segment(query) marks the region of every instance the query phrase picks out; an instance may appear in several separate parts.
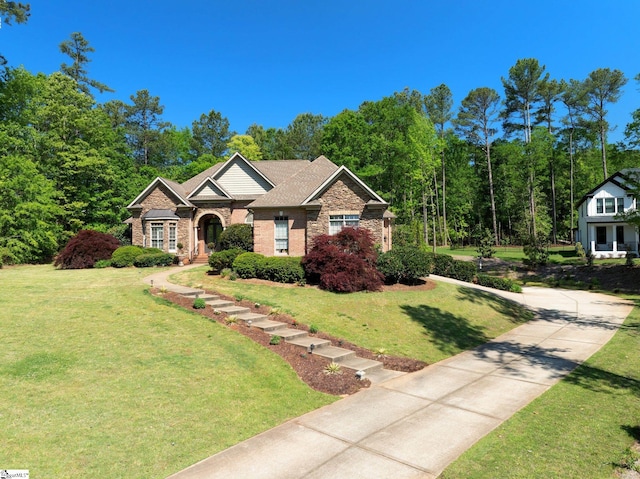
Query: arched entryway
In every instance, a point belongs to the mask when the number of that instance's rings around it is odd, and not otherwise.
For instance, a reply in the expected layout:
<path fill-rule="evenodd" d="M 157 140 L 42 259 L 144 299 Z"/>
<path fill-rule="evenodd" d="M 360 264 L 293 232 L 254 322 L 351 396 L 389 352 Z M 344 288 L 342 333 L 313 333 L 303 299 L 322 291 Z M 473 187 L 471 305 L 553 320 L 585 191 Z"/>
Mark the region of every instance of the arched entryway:
<path fill-rule="evenodd" d="M 219 248 L 219 240 L 220 234 L 223 230 L 223 226 L 219 217 L 212 214 L 203 216 L 199 221 L 198 226 L 198 252 L 203 252 L 207 254 Z"/>

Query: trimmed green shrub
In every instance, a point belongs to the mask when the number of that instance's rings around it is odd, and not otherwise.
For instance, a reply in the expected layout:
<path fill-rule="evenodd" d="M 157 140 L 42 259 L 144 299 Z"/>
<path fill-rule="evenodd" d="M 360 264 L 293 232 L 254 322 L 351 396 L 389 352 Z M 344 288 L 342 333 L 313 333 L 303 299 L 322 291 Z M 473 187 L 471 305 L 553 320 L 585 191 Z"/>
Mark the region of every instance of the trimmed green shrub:
<path fill-rule="evenodd" d="M 265 256 L 261 254 L 249 252 L 238 255 L 233 262 L 233 270 L 235 270 L 239 277 L 244 279 L 251 278 L 263 278 L 265 267 Z"/>
<path fill-rule="evenodd" d="M 221 248 L 224 250 L 236 249 L 240 249 L 247 252 L 253 251 L 253 228 L 248 224 L 241 224 L 233 224 L 228 226 L 225 230 L 221 232 L 219 240 Z"/>
<path fill-rule="evenodd" d="M 232 268 L 233 263 L 237 257 L 246 251 L 240 249 L 230 249 L 212 253 L 211 253 L 208 260 L 210 266 L 212 271 L 218 272 L 226 268 Z"/>
<path fill-rule="evenodd" d="M 467 282 L 473 282 L 477 273 L 477 267 L 475 262 L 470 261 L 454 260 L 454 261 L 449 270 L 449 277 L 459 280 Z"/>
<path fill-rule="evenodd" d="M 485 274 L 478 274 L 476 277 L 477 284 L 491 288 L 520 293 L 522 292 L 522 288 L 518 284 L 513 281 L 509 279 L 492 276 Z"/>
<path fill-rule="evenodd" d="M 99 269 L 106 268 L 111 266 L 111 260 L 105 259 L 106 260 L 101 260 L 97 261 L 94 265 L 94 268 Z"/>
<path fill-rule="evenodd" d="M 271 281 L 283 283 L 300 283 L 304 281 L 305 277 L 305 273 L 301 263 L 301 257 L 270 257 L 265 259 L 264 268 L 263 279 L 267 279 Z"/>
<path fill-rule="evenodd" d="M 111 235 L 91 230 L 81 230 L 71 239 L 57 257 L 53 264 L 61 269 L 75 269 L 92 268 L 96 261 L 110 258 L 119 245 L 118 239 Z"/>
<path fill-rule="evenodd" d="M 193 308 L 196 309 L 205 309 L 206 305 L 206 303 L 204 299 L 200 298 L 196 298 L 193 303 Z"/>
<path fill-rule="evenodd" d="M 454 260 L 452 256 L 443 254 L 434 254 L 433 258 L 434 262 L 433 266 L 432 273 L 436 275 L 448 277 L 450 276 L 450 272 L 454 267 Z"/>
<path fill-rule="evenodd" d="M 136 246 L 122 246 L 114 251 L 111 257 L 112 266 L 118 268 L 133 266 L 135 259 L 139 256 L 145 253 L 144 247 Z"/>
<path fill-rule="evenodd" d="M 167 253 L 148 253 L 144 252 L 146 253 L 140 255 L 135 258 L 134 262 L 134 266 L 139 267 L 169 266 L 173 263 L 174 255 Z"/>
<path fill-rule="evenodd" d="M 275 335 L 271 337 L 269 343 L 271 345 L 279 345 L 282 339 L 280 336 L 276 335 Z"/>
<path fill-rule="evenodd" d="M 378 270 L 385 276 L 385 282 L 391 284 L 400 282 L 410 284 L 415 284 L 420 278 L 428 276 L 432 268 L 433 262 L 433 254 L 428 253 L 419 248 L 410 246 L 399 246 L 386 253 L 381 254 L 378 258 L 377 265 Z"/>

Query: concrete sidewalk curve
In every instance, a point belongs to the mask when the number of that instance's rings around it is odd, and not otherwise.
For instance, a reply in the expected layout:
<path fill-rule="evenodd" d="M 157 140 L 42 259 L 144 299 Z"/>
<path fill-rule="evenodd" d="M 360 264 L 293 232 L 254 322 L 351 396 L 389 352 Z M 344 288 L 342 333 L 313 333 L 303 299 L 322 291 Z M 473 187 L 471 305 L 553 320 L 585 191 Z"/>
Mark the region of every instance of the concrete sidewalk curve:
<path fill-rule="evenodd" d="M 464 451 L 520 409 L 568 374 L 609 340 L 633 308 L 631 303 L 612 296 L 587 292 L 525 287 L 522 294 L 500 292 L 434 276 L 432 279 L 457 283 L 463 288 L 483 289 L 524 304 L 536 313 L 535 319 L 474 350 L 465 352 L 417 372 L 375 386 L 283 424 L 217 454 L 173 475 L 170 479 L 235 479 L 240 478 L 263 479 L 394 478 L 435 478 Z"/>

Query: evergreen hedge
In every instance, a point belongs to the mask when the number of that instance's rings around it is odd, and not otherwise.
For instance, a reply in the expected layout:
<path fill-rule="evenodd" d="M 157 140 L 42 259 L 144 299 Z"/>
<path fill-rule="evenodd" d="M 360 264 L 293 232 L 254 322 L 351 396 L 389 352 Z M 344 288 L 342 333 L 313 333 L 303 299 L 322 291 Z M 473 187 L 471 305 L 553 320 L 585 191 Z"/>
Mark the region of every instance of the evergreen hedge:
<path fill-rule="evenodd" d="M 245 252 L 241 249 L 235 248 L 212 253 L 210 255 L 208 261 L 212 271 L 215 272 L 219 272 L 226 268 L 232 268 L 233 262 L 237 257 Z"/>
<path fill-rule="evenodd" d="M 134 266 L 139 267 L 167 266 L 169 266 L 173 263 L 174 255 L 167 253 L 159 252 L 161 253 L 148 253 L 144 252 L 146 253 L 140 255 L 135 258 L 134 262 Z"/>

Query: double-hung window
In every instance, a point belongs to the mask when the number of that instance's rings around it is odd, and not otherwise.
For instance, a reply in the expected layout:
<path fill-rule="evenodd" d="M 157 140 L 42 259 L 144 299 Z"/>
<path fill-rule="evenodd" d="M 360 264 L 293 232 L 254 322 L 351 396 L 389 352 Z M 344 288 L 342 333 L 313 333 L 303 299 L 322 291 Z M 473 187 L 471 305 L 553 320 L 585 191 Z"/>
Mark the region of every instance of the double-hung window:
<path fill-rule="evenodd" d="M 274 227 L 275 249 L 276 254 L 288 254 L 288 244 L 289 238 L 288 217 L 275 217 Z"/>
<path fill-rule="evenodd" d="M 174 223 L 170 223 L 169 226 L 169 235 L 168 242 L 169 240 L 168 248 L 169 252 L 175 252 L 177 249 L 177 225 Z"/>
<path fill-rule="evenodd" d="M 334 215 L 330 215 L 329 222 L 329 234 L 332 235 L 339 233 L 344 227 L 350 227 L 357 228 L 359 225 L 359 215 L 355 214 L 338 214 Z"/>
<path fill-rule="evenodd" d="M 163 223 L 151 223 L 151 247 L 156 248 L 163 250 L 164 228 Z"/>
<path fill-rule="evenodd" d="M 596 214 L 605 214 L 610 215 L 618 213 L 622 213 L 624 210 L 624 197 L 611 197 L 609 198 L 596 198 Z"/>

